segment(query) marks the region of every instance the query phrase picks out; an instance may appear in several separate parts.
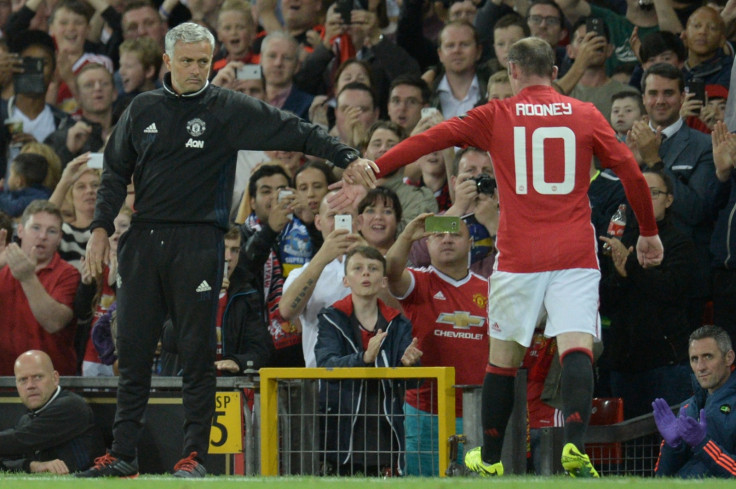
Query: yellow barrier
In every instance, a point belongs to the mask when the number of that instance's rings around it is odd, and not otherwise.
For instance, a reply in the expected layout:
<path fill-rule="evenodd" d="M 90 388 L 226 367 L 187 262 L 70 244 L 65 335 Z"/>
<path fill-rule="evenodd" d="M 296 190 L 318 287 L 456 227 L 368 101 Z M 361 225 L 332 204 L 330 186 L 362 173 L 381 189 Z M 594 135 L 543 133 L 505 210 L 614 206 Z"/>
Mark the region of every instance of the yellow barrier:
<path fill-rule="evenodd" d="M 439 476 L 444 478 L 449 462 L 449 437 L 455 434 L 455 394 L 453 386 L 455 382 L 454 367 L 402 367 L 395 368 L 263 368 L 259 370 L 261 395 L 261 476 L 278 476 L 278 417 L 277 413 L 278 395 L 278 380 L 306 379 L 437 379 L 439 469 Z"/>

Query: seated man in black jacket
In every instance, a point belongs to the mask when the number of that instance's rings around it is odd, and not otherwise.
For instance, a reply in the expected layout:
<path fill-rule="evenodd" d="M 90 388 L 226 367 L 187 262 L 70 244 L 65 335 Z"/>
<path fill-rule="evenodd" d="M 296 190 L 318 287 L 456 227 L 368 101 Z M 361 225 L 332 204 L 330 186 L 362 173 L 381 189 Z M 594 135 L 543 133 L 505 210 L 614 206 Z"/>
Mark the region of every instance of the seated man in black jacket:
<path fill-rule="evenodd" d="M 35 472 L 48 472 L 56 474 L 65 474 L 86 469 L 91 465 L 94 457 L 104 454 L 104 446 L 100 433 L 94 424 L 93 413 L 84 400 L 76 394 L 62 389 L 59 385 L 59 373 L 54 370 L 50 357 L 42 351 L 30 350 L 20 355 L 14 365 L 17 388 L 21 401 L 30 410 L 20 418 L 15 427 L 0 431 L 0 470 Z"/>

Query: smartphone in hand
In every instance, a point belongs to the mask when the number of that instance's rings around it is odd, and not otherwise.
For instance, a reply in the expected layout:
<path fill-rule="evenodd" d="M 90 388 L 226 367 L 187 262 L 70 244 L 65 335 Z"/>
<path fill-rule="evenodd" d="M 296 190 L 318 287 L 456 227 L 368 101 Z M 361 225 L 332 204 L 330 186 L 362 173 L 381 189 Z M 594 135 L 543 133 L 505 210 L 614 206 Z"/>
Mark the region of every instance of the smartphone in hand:
<path fill-rule="evenodd" d="M 345 229 L 351 234 L 353 230 L 352 223 L 352 215 L 346 214 L 335 215 L 335 229 Z"/>

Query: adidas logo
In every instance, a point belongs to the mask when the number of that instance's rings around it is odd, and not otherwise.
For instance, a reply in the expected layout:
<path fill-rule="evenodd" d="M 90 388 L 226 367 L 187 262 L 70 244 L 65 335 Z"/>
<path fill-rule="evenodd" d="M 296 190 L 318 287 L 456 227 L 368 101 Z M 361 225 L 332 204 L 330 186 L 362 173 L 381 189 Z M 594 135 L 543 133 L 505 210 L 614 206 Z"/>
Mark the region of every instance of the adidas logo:
<path fill-rule="evenodd" d="M 579 413 L 576 411 L 566 418 L 565 422 L 566 424 L 575 423 L 582 423 L 582 419 Z"/>
<path fill-rule="evenodd" d="M 208 292 L 212 290 L 210 286 L 206 281 L 207 280 L 203 280 L 197 288 L 195 291 L 199 293 Z"/>
<path fill-rule="evenodd" d="M 442 292 L 443 291 L 440 291 L 436 293 L 433 298 L 437 300 L 447 300 Z"/>
<path fill-rule="evenodd" d="M 144 133 L 153 134 L 157 134 L 158 132 L 157 128 L 155 123 L 151 123 L 144 131 Z"/>

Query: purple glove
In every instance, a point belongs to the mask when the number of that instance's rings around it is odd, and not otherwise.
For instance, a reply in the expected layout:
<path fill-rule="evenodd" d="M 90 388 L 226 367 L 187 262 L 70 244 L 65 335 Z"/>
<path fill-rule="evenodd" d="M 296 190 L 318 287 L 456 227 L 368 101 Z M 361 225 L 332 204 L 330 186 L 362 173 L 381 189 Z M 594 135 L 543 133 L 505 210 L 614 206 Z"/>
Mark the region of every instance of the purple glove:
<path fill-rule="evenodd" d="M 699 421 L 692 418 L 681 413 L 681 414 L 677 421 L 677 426 L 679 435 L 686 443 L 692 447 L 698 446 L 706 436 L 706 429 L 707 425 L 706 420 L 706 413 L 704 409 L 701 409 Z"/>
<path fill-rule="evenodd" d="M 677 448 L 681 443 L 681 436 L 678 430 L 677 418 L 672 411 L 665 399 L 658 398 L 652 403 L 654 419 L 659 432 L 669 447 Z"/>

